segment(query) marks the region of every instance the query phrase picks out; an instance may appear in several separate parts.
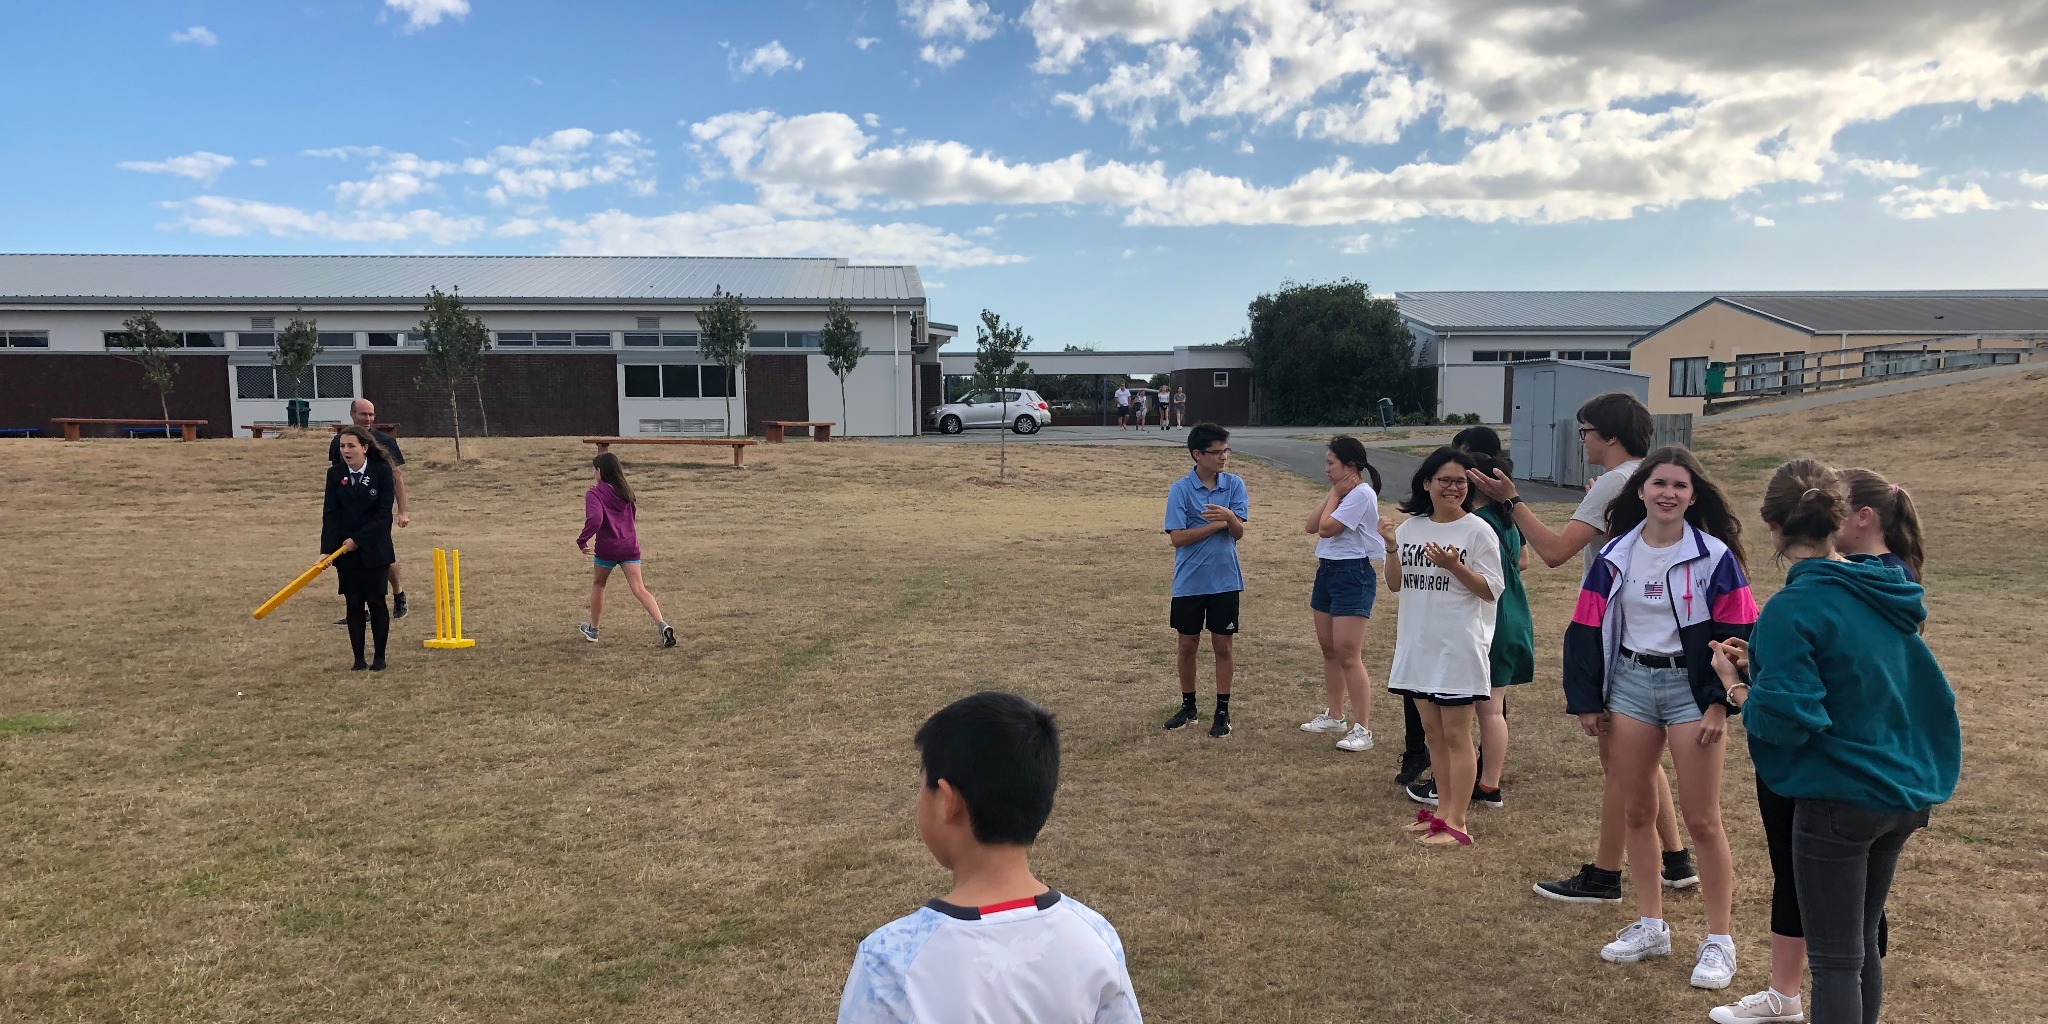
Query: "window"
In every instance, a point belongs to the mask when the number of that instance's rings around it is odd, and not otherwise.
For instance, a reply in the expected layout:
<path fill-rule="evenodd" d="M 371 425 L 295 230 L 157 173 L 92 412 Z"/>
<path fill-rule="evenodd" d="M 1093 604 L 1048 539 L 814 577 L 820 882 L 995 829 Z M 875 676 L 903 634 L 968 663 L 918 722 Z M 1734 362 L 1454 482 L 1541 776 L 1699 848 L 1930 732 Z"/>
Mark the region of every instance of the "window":
<path fill-rule="evenodd" d="M 573 336 L 571 332 L 536 332 L 533 336 L 534 343 L 539 346 L 563 347 L 571 345 Z"/>
<path fill-rule="evenodd" d="M 1565 350 L 1557 353 L 1558 359 L 1593 362 L 1611 362 L 1628 363 L 1631 354 L 1626 350 Z"/>
<path fill-rule="evenodd" d="M 681 347 L 694 348 L 698 346 L 699 340 L 698 334 L 693 332 L 671 332 L 658 334 L 650 333 L 628 333 L 624 335 L 624 343 L 626 347 Z"/>
<path fill-rule="evenodd" d="M 0 331 L 0 347 L 29 348 L 49 348 L 48 332 L 34 331 Z"/>
<path fill-rule="evenodd" d="M 1212 386 L 1220 388 L 1227 388 L 1230 384 L 1230 375 L 1228 371 L 1215 371 L 1212 375 Z"/>
<path fill-rule="evenodd" d="M 1482 350 L 1473 352 L 1473 362 L 1514 362 L 1549 358 L 1552 353 L 1546 350 Z"/>
<path fill-rule="evenodd" d="M 182 332 L 172 331 L 168 333 L 171 339 L 171 347 L 210 348 L 225 348 L 225 332 Z M 103 333 L 105 347 L 111 349 L 122 347 L 128 338 L 127 332 L 110 331 Z"/>
<path fill-rule="evenodd" d="M 239 332 L 236 339 L 238 348 L 276 348 L 277 334 L 273 332 Z"/>
<path fill-rule="evenodd" d="M 724 368 L 715 365 L 697 364 L 647 364 L 624 366 L 624 397 L 629 398 L 727 398 Z"/>
<path fill-rule="evenodd" d="M 750 346 L 754 348 L 804 348 L 815 349 L 820 347 L 821 334 L 816 332 L 755 331 L 750 338 Z"/>
<path fill-rule="evenodd" d="M 611 344 L 611 334 L 607 332 L 576 332 L 574 336 L 574 345 L 580 347 L 602 347 L 609 348 Z"/>
<path fill-rule="evenodd" d="M 353 371 L 349 365 L 317 365 L 313 367 L 316 397 L 323 398 L 353 398 Z"/>
<path fill-rule="evenodd" d="M 573 346 L 590 347 L 611 347 L 611 336 L 609 332 L 542 331 L 538 332 L 496 332 L 496 345 L 503 347 L 569 347 Z M 628 345 L 634 344 L 633 335 L 629 335 Z"/>
<path fill-rule="evenodd" d="M 275 331 L 275 317 L 250 317 L 250 329 L 257 331 Z"/>
<path fill-rule="evenodd" d="M 318 344 L 324 349 L 352 349 L 356 347 L 355 333 L 351 332 L 319 332 L 317 336 Z"/>
<path fill-rule="evenodd" d="M 1705 380 L 1708 358 L 1704 357 L 1673 358 L 1670 363 L 1670 379 L 1669 396 L 1674 397 L 1702 397 L 1706 394 Z"/>
<path fill-rule="evenodd" d="M 406 336 L 405 332 L 372 332 L 367 334 L 367 346 L 372 347 L 399 347 L 405 344 Z"/>
<path fill-rule="evenodd" d="M 273 399 L 277 396 L 274 368 L 269 366 L 246 365 L 236 367 L 236 398 L 241 399 Z"/>
<path fill-rule="evenodd" d="M 755 331 L 750 338 L 750 348 L 785 348 L 785 332 Z"/>
<path fill-rule="evenodd" d="M 658 331 L 661 325 L 661 318 L 657 316 L 642 316 L 636 318 L 636 328 L 641 331 Z"/>
<path fill-rule="evenodd" d="M 529 332 L 498 332 L 496 336 L 496 343 L 500 346 L 515 346 L 530 347 L 533 343 L 533 334 Z"/>
<path fill-rule="evenodd" d="M 237 399 L 274 399 L 311 398 L 334 399 L 354 397 L 352 367 L 345 365 L 315 365 L 309 373 L 293 375 L 277 367 L 266 365 L 242 365 L 235 368 L 236 395 Z"/>

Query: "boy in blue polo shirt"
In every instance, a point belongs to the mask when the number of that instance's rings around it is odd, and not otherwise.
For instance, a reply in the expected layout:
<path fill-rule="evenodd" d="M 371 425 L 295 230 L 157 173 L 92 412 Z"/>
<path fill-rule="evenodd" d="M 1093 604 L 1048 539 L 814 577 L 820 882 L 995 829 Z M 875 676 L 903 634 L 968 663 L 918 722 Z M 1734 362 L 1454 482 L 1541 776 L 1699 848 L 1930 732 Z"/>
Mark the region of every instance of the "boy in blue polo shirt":
<path fill-rule="evenodd" d="M 1232 647 L 1238 628 L 1239 598 L 1244 585 L 1235 548 L 1248 518 L 1248 493 L 1241 477 L 1223 471 L 1229 455 L 1228 430 L 1206 422 L 1191 429 L 1187 441 L 1193 467 L 1169 490 L 1163 526 L 1174 547 L 1175 562 L 1170 621 L 1178 636 L 1178 666 L 1182 706 L 1165 724 L 1167 731 L 1180 729 L 1199 720 L 1196 699 L 1196 660 L 1204 625 L 1210 633 L 1215 662 L 1216 708 L 1209 734 L 1216 739 L 1230 735 L 1229 702 L 1234 665 Z"/>

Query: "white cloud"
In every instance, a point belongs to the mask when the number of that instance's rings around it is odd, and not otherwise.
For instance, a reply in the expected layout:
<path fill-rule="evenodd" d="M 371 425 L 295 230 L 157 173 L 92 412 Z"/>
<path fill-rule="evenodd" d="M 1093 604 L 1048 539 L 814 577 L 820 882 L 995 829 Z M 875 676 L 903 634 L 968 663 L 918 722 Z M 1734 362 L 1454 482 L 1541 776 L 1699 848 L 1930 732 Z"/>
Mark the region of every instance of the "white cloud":
<path fill-rule="evenodd" d="M 419 195 L 439 189 L 436 180 L 456 175 L 489 180 L 482 194 L 494 204 L 503 205 L 518 200 L 543 203 L 551 193 L 617 183 L 636 195 L 651 195 L 656 185 L 650 167 L 652 155 L 636 132 L 616 131 L 601 135 L 584 128 L 568 128 L 539 137 L 526 144 L 498 146 L 484 156 L 447 161 L 427 159 L 412 153 L 389 151 L 381 147 L 346 146 L 303 151 L 306 156 L 346 159 L 369 158 L 371 178 L 341 182 L 334 186 L 338 202 L 365 208 L 382 208 L 404 203 Z"/>
<path fill-rule="evenodd" d="M 1880 202 L 1889 214 L 1900 219 L 1927 219 L 1979 210 L 1994 210 L 2003 205 L 1991 199 L 1978 184 L 1972 183 L 1960 189 L 1949 187 L 1944 183 L 1934 188 L 1918 188 L 1902 185 L 1880 197 Z"/>
<path fill-rule="evenodd" d="M 232 157 L 206 151 L 198 151 L 187 155 L 171 157 L 162 161 L 124 161 L 116 166 L 121 169 L 149 173 L 162 173 L 190 178 L 210 185 L 227 169 L 238 162 Z"/>
<path fill-rule="evenodd" d="M 462 21 L 470 10 L 470 0 L 385 0 L 386 8 L 406 15 L 407 21 L 404 31 L 410 33 L 437 25 L 447 17 Z"/>
<path fill-rule="evenodd" d="M 2019 172 L 2017 177 L 2022 184 L 2032 188 L 2043 189 L 2048 189 L 2048 173 L 2037 174 L 2026 172 Z"/>
<path fill-rule="evenodd" d="M 1170 105 L 1178 122 L 1186 124 L 1195 116 L 1185 87 L 1201 69 L 1201 53 L 1194 47 L 1170 43 L 1153 48 L 1144 63 L 1119 65 L 1106 80 L 1078 93 L 1059 92 L 1053 102 L 1069 107 L 1081 121 L 1088 121 L 1101 109 L 1127 127 L 1135 140 L 1155 125 L 1160 114 Z"/>
<path fill-rule="evenodd" d="M 246 165 L 254 167 L 267 167 L 269 163 L 268 159 L 259 157 L 248 160 Z"/>
<path fill-rule="evenodd" d="M 1776 221 L 1768 216 L 1757 214 L 1750 219 L 1753 226 L 1761 228 L 1776 227 Z"/>
<path fill-rule="evenodd" d="M 206 47 L 216 46 L 218 42 L 218 36 L 204 26 L 195 25 L 183 30 L 172 33 L 170 37 L 172 42 L 182 44 L 190 43 Z"/>
<path fill-rule="evenodd" d="M 865 224 L 839 217 L 785 218 L 757 205 L 721 205 L 698 210 L 646 217 L 610 210 L 579 220 L 550 219 L 545 226 L 561 235 L 559 250 L 566 254 L 625 255 L 833 256 L 864 263 L 909 263 L 936 270 L 1022 262 L 1023 257 L 1003 254 L 932 226 L 909 223 Z"/>
<path fill-rule="evenodd" d="M 877 37 L 864 37 L 856 37 L 853 42 L 857 49 L 865 51 L 880 41 Z"/>
<path fill-rule="evenodd" d="M 1837 191 L 1830 191 L 1822 193 L 1801 195 L 1796 202 L 1801 205 L 1814 205 L 1820 203 L 1838 201 L 1844 198 L 1844 193 Z"/>
<path fill-rule="evenodd" d="M 544 231 L 544 225 L 537 221 L 527 218 L 516 218 L 500 225 L 491 231 L 492 237 L 505 238 L 514 238 L 525 237 Z"/>
<path fill-rule="evenodd" d="M 993 37 L 1002 21 L 981 0 L 898 0 L 898 12 L 907 27 L 917 36 L 928 43 L 919 49 L 919 59 L 945 70 L 964 58 L 967 45 Z"/>
<path fill-rule="evenodd" d="M 1255 153 L 1255 147 L 1248 139 L 1240 140 L 1236 148 L 1237 153 L 1243 155 L 1250 155 Z"/>
<path fill-rule="evenodd" d="M 166 208 L 182 212 L 180 220 L 170 226 L 212 236 L 235 237 L 263 234 L 279 237 L 310 237 L 349 242 L 396 242 L 419 238 L 442 245 L 464 241 L 480 233 L 484 224 L 480 218 L 453 217 L 433 210 L 414 210 L 399 214 L 357 214 L 343 218 L 324 212 L 311 212 L 288 206 L 216 196 L 202 196 L 189 200 L 165 203 Z"/>
<path fill-rule="evenodd" d="M 1843 168 L 1846 172 L 1883 180 L 1898 179 L 1910 179 L 1922 176 L 1925 172 L 1919 165 L 1909 162 L 1884 160 L 1850 159 L 1843 164 Z"/>
<path fill-rule="evenodd" d="M 1363 233 L 1346 237 L 1341 240 L 1339 248 L 1341 253 L 1349 255 L 1361 255 L 1371 251 L 1373 240 L 1373 236 L 1369 233 Z"/>
<path fill-rule="evenodd" d="M 864 113 L 861 118 L 862 125 L 870 128 L 879 127 L 880 123 L 880 117 L 873 113 Z"/>
<path fill-rule="evenodd" d="M 770 76 L 786 70 L 801 71 L 804 61 L 795 57 L 777 40 L 772 40 L 742 57 L 735 51 L 729 54 L 729 63 L 737 74 L 744 75 L 759 73 Z"/>

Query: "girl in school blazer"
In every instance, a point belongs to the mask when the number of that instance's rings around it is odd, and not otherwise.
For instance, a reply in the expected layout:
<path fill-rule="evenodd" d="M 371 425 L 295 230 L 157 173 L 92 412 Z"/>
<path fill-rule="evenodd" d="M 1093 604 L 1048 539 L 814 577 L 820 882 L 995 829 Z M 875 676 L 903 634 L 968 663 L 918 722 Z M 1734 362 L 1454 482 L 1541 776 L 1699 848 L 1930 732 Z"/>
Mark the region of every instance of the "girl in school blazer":
<path fill-rule="evenodd" d="M 396 560 L 391 537 L 395 493 L 391 468 L 380 443 L 368 429 L 352 425 L 339 433 L 340 463 L 328 466 L 323 513 L 321 548 L 323 554 L 342 548 L 344 552 L 333 563 L 347 610 L 347 623 L 354 660 L 352 670 L 384 670 L 390 618 L 385 598 L 389 566 Z M 365 663 L 365 625 L 374 637 L 374 661 Z"/>

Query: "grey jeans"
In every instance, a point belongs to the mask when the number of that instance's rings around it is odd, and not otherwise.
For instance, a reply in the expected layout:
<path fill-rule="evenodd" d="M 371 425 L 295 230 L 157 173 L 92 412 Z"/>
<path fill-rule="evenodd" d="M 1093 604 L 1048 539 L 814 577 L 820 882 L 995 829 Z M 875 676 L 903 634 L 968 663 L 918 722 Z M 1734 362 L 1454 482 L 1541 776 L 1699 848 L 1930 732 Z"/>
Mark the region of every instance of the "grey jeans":
<path fill-rule="evenodd" d="M 1843 802 L 1800 798 L 1795 805 L 1792 833 L 1792 854 L 1800 915 L 1803 921 L 1812 976 L 1810 1024 L 1876 1024 L 1882 1003 L 1882 963 L 1878 947 L 1879 927 L 1899 856 L 1911 833 L 1927 825 L 1929 811 L 1901 812 L 1878 811 Z"/>

